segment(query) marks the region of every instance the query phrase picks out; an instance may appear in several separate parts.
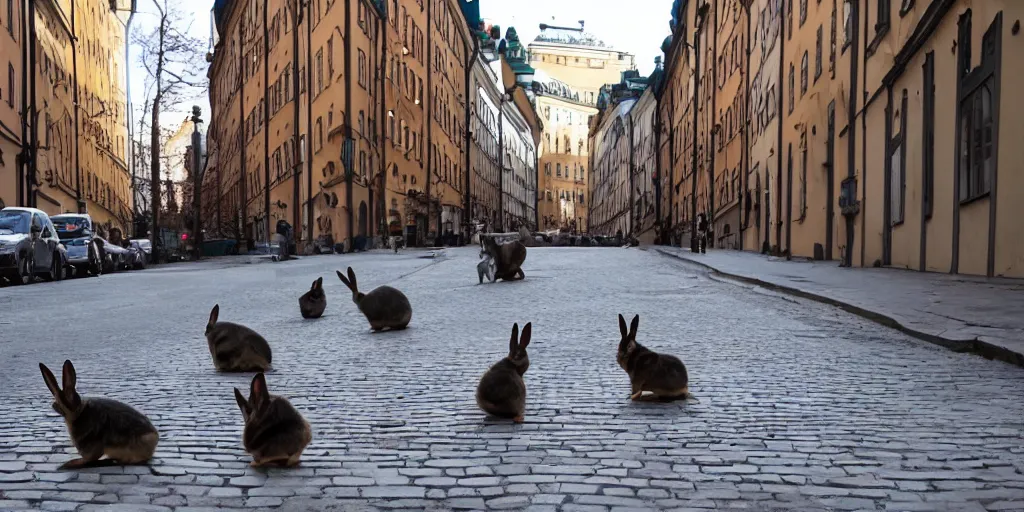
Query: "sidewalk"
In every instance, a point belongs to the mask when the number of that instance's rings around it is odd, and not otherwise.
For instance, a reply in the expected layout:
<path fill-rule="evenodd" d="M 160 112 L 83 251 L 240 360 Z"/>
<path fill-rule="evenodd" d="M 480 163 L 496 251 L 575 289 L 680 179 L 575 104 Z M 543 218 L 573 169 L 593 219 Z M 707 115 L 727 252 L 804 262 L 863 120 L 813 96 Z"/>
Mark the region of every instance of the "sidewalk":
<path fill-rule="evenodd" d="M 957 351 L 972 352 L 1024 366 L 1024 281 L 879 268 L 840 268 L 836 262 L 787 261 L 754 253 L 728 250 L 710 250 L 705 254 L 694 254 L 685 248 L 651 246 L 657 252 L 701 265 L 719 274 L 833 305 L 927 341 L 942 345 Z"/>

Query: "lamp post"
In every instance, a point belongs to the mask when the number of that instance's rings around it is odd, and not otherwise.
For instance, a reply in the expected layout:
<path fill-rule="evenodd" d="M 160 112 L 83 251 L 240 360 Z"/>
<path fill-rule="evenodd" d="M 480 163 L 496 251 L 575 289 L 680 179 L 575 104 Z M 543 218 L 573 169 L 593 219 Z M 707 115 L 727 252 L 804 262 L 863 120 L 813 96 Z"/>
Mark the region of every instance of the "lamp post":
<path fill-rule="evenodd" d="M 193 106 L 191 120 L 193 124 L 194 130 L 192 134 L 193 202 L 193 234 L 194 256 L 197 261 L 201 258 L 201 249 L 203 241 L 201 218 L 201 188 L 203 173 L 202 145 L 201 136 L 199 129 L 199 125 L 203 122 L 201 118 L 201 108 L 198 106 Z"/>

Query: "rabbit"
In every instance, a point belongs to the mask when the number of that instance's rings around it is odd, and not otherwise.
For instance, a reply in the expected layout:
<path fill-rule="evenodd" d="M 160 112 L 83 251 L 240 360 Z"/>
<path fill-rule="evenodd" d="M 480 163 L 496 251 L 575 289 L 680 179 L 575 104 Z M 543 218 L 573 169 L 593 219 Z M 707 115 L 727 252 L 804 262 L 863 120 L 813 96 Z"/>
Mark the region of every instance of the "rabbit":
<path fill-rule="evenodd" d="M 244 419 L 243 446 L 254 458 L 250 465 L 254 467 L 273 465 L 292 467 L 298 464 L 302 453 L 312 439 L 310 425 L 286 398 L 269 394 L 264 374 L 259 372 L 252 380 L 248 401 L 238 389 L 234 387 L 234 395 Z"/>
<path fill-rule="evenodd" d="M 59 386 L 55 376 L 44 364 L 40 363 L 39 367 L 45 382 L 54 398 L 52 408 L 64 418 L 72 441 L 81 457 L 64 463 L 59 469 L 72 469 L 119 464 L 129 465 L 145 463 L 151 459 L 159 440 L 159 433 L 147 417 L 130 406 L 115 400 L 102 398 L 82 398 L 76 391 L 76 372 L 71 360 L 63 362 L 63 391 Z M 107 459 L 100 460 L 105 455 Z"/>
<path fill-rule="evenodd" d="M 312 283 L 311 289 L 299 298 L 300 311 L 303 318 L 308 319 L 316 319 L 322 316 L 326 308 L 327 303 L 325 293 L 323 289 L 323 278 L 321 277 Z"/>
<path fill-rule="evenodd" d="M 216 370 L 227 372 L 267 371 L 271 369 L 272 354 L 270 346 L 264 338 L 252 329 L 241 325 L 227 322 L 218 322 L 219 310 L 219 305 L 215 305 L 211 311 L 205 333 Z"/>
<path fill-rule="evenodd" d="M 528 369 L 530 364 L 526 349 L 531 339 L 532 323 L 526 323 L 520 338 L 518 324 L 514 324 L 510 340 L 509 355 L 495 364 L 481 377 L 476 393 L 477 404 L 483 411 L 493 416 L 509 419 L 522 424 L 526 400 L 526 388 L 523 376 Z"/>
<path fill-rule="evenodd" d="M 525 279 L 525 274 L 521 267 L 526 258 L 527 248 L 520 240 L 500 244 L 492 237 L 484 237 L 481 242 L 482 246 L 482 252 L 492 257 L 496 265 L 495 279 L 501 279 L 507 281 L 512 281 Z"/>
<path fill-rule="evenodd" d="M 492 283 L 496 281 L 494 261 L 490 256 L 482 252 L 480 257 L 485 258 L 478 263 L 477 268 L 479 283 L 477 284 L 482 284 L 485 277 Z"/>
<path fill-rule="evenodd" d="M 372 331 L 393 330 L 402 330 L 407 328 L 412 316 L 411 306 L 406 296 L 398 290 L 389 286 L 382 286 L 375 289 L 368 294 L 361 293 L 358 288 L 356 276 L 353 270 L 350 266 L 347 270 L 348 279 L 338 270 L 337 274 L 340 279 L 352 292 L 354 302 L 370 323 Z"/>
<path fill-rule="evenodd" d="M 675 356 L 653 352 L 636 342 L 636 337 L 639 320 L 639 315 L 634 317 L 628 331 L 624 317 L 619 314 L 619 325 L 622 336 L 617 355 L 617 362 L 629 376 L 631 384 L 630 400 L 640 400 L 644 391 L 651 391 L 655 400 L 670 400 L 692 398 L 688 388 L 688 375 L 686 367 L 680 359 Z"/>

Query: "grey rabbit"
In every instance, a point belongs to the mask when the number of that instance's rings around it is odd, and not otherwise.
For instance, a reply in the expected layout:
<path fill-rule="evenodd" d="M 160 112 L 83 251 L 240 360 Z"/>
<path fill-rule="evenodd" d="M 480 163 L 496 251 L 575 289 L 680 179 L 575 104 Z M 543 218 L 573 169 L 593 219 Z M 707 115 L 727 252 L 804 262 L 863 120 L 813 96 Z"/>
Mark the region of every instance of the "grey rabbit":
<path fill-rule="evenodd" d="M 324 313 L 327 304 L 326 295 L 323 289 L 323 278 L 321 277 L 312 283 L 311 289 L 299 298 L 300 313 L 304 319 L 313 319 L 320 318 Z"/>
<path fill-rule="evenodd" d="M 520 239 L 501 244 L 496 241 L 494 237 L 487 236 L 481 240 L 482 252 L 492 257 L 494 261 L 495 270 L 495 280 L 515 281 L 525 279 L 525 274 L 521 267 L 526 258 L 527 248 Z"/>
<path fill-rule="evenodd" d="M 526 349 L 531 339 L 532 323 L 527 323 L 524 327 L 520 338 L 519 327 L 517 323 L 513 327 L 509 347 L 509 354 L 490 368 L 481 378 L 476 391 L 476 402 L 483 411 L 493 416 L 510 419 L 517 423 L 523 422 L 526 400 L 526 386 L 523 377 L 530 364 Z"/>
<path fill-rule="evenodd" d="M 621 338 L 617 355 L 617 362 L 628 374 L 631 384 L 630 400 L 640 400 L 644 390 L 653 393 L 651 399 L 669 401 L 677 399 L 693 398 L 688 389 L 688 374 L 684 363 L 675 356 L 657 353 L 646 348 L 635 341 L 639 322 L 639 315 L 633 318 L 628 332 L 624 316 L 618 315 Z"/>
<path fill-rule="evenodd" d="M 286 398 L 269 394 L 264 374 L 259 372 L 251 381 L 250 395 L 247 400 L 238 389 L 234 387 L 234 395 L 244 419 L 243 446 L 254 458 L 250 465 L 255 467 L 273 465 L 291 467 L 298 464 L 302 453 L 312 438 L 310 425 Z"/>
<path fill-rule="evenodd" d="M 101 398 L 83 398 L 76 391 L 77 372 L 69 359 L 63 363 L 63 389 L 59 386 L 54 374 L 41 362 L 39 367 L 45 382 L 54 398 L 52 408 L 64 418 L 72 441 L 81 457 L 64 463 L 60 469 L 74 469 L 116 464 L 139 464 L 149 461 L 152 457 L 159 439 L 159 433 L 146 416 L 130 406 L 116 400 Z M 100 460 L 105 455 L 107 459 Z"/>
<path fill-rule="evenodd" d="M 211 311 L 205 333 L 216 370 L 227 372 L 267 371 L 271 369 L 272 355 L 270 346 L 262 336 L 250 328 L 238 324 L 226 322 L 218 322 L 219 310 L 219 305 L 215 305 Z"/>
<path fill-rule="evenodd" d="M 347 270 L 348 277 L 337 271 L 338 278 L 352 291 L 353 301 L 368 320 L 373 331 L 390 330 L 404 330 L 412 319 L 412 308 L 406 296 L 398 290 L 389 286 L 381 286 L 366 294 L 359 291 L 355 273 L 349 266 Z"/>

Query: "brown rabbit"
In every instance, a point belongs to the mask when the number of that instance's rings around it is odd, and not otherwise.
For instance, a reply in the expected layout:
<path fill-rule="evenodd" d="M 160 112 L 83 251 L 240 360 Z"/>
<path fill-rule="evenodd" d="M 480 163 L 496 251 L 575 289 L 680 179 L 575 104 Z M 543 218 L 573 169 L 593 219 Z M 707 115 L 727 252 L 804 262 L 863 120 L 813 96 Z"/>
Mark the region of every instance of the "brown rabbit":
<path fill-rule="evenodd" d="M 412 314 L 411 306 L 406 296 L 398 290 L 389 286 L 382 286 L 375 289 L 368 294 L 361 293 L 358 288 L 356 276 L 353 270 L 350 266 L 347 270 L 348 277 L 337 271 L 338 278 L 352 291 L 353 301 L 368 320 L 373 331 L 390 330 L 402 330 L 406 328 L 411 320 Z"/>
<path fill-rule="evenodd" d="M 631 400 L 639 400 L 644 391 L 653 392 L 653 400 L 670 400 L 691 398 L 688 388 L 688 375 L 686 367 L 680 359 L 675 356 L 653 352 L 636 342 L 639 316 L 634 316 L 628 332 L 624 318 L 620 313 L 619 324 L 622 338 L 618 348 L 617 363 L 628 373 L 631 383 Z"/>
<path fill-rule="evenodd" d="M 211 311 L 205 333 L 216 370 L 227 372 L 267 371 L 271 368 L 272 354 L 270 346 L 263 337 L 250 328 L 237 324 L 226 322 L 218 322 L 219 310 L 219 305 L 215 305 Z"/>
<path fill-rule="evenodd" d="M 273 465 L 292 467 L 298 464 L 302 453 L 313 437 L 309 424 L 286 398 L 269 394 L 264 374 L 259 372 L 251 382 L 250 396 L 248 401 L 238 389 L 234 388 L 235 398 L 242 413 L 245 425 L 243 433 L 243 446 L 253 457 L 251 465 L 255 467 Z"/>
<path fill-rule="evenodd" d="M 299 298 L 300 311 L 303 318 L 308 319 L 313 319 L 320 318 L 324 312 L 327 304 L 326 295 L 323 289 L 323 278 L 321 277 L 312 283 L 311 289 Z"/>
<path fill-rule="evenodd" d="M 50 370 L 43 363 L 38 364 L 44 380 L 54 398 L 52 408 L 64 418 L 72 441 L 81 456 L 62 465 L 60 469 L 74 469 L 94 466 L 118 464 L 141 464 L 151 459 L 159 439 L 159 433 L 146 416 L 126 404 L 111 399 L 97 398 L 83 398 L 76 391 L 76 371 L 71 361 L 66 360 L 63 365 L 63 391 Z M 107 459 L 100 460 L 105 455 Z"/>
<path fill-rule="evenodd" d="M 493 237 L 489 237 L 482 238 L 482 253 L 489 255 L 494 259 L 496 270 L 494 278 L 509 281 L 525 279 L 525 275 L 521 267 L 527 255 L 527 247 L 519 240 L 512 241 L 500 245 Z"/>
<path fill-rule="evenodd" d="M 517 423 L 523 422 L 526 399 L 526 388 L 523 376 L 528 369 L 530 364 L 526 349 L 531 339 L 532 323 L 527 323 L 524 327 L 520 338 L 518 324 L 514 324 L 509 347 L 509 355 L 492 366 L 481 378 L 476 393 L 476 400 L 479 407 L 488 414 L 502 418 L 510 418 Z"/>

